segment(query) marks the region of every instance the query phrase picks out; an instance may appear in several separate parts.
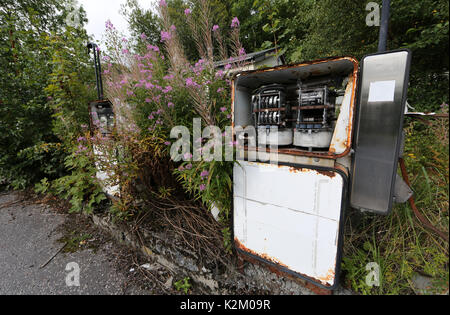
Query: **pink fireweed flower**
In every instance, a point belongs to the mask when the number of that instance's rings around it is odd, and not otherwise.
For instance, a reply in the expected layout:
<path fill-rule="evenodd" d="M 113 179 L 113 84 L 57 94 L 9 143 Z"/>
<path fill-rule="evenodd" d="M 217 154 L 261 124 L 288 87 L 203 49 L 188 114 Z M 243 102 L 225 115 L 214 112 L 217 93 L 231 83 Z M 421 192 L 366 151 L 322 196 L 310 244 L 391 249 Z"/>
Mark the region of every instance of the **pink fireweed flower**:
<path fill-rule="evenodd" d="M 228 109 L 226 107 L 222 107 L 220 108 L 221 112 L 224 112 Z"/>
<path fill-rule="evenodd" d="M 231 64 L 227 64 L 225 67 L 225 70 L 228 70 L 232 68 L 232 65 Z"/>
<path fill-rule="evenodd" d="M 243 49 L 242 47 L 239 51 L 239 55 L 242 56 L 246 54 L 244 47 Z"/>
<path fill-rule="evenodd" d="M 171 142 L 169 141 L 167 141 L 163 143 L 167 146 L 170 146 L 171 144 Z"/>
<path fill-rule="evenodd" d="M 190 15 L 192 11 L 188 8 L 187 9 L 186 8 L 184 12 L 186 16 Z"/>
<path fill-rule="evenodd" d="M 237 17 L 234 17 L 232 21 L 231 27 L 234 28 L 239 27 L 240 23 Z"/>
<path fill-rule="evenodd" d="M 200 191 L 204 191 L 206 189 L 206 185 L 205 184 L 201 184 L 199 187 Z"/>
<path fill-rule="evenodd" d="M 181 171 L 179 172 L 184 171 L 184 167 L 182 166 L 181 165 L 178 169 L 178 171 Z"/>
<path fill-rule="evenodd" d="M 155 87 L 154 86 L 152 83 L 149 82 L 145 84 L 145 88 L 147 89 L 151 89 Z"/>
<path fill-rule="evenodd" d="M 212 29 L 214 33 L 215 32 L 219 29 L 219 26 L 218 25 L 214 25 Z"/>
<path fill-rule="evenodd" d="M 86 138 L 84 137 L 79 137 L 77 140 L 77 142 L 81 142 L 86 140 Z"/>
<path fill-rule="evenodd" d="M 125 48 L 126 49 L 122 49 L 122 53 L 125 54 L 129 54 L 129 50 Z"/>
<path fill-rule="evenodd" d="M 140 37 L 142 40 L 146 40 L 148 38 L 145 33 L 142 33 L 140 36 Z"/>
<path fill-rule="evenodd" d="M 224 91 L 224 88 L 218 88 L 217 91 L 217 93 L 220 93 Z"/>
<path fill-rule="evenodd" d="M 134 92 L 130 90 L 127 90 L 127 95 L 129 96 L 133 96 L 134 94 Z"/>
<path fill-rule="evenodd" d="M 128 42 L 128 41 L 124 36 L 122 39 L 123 42 Z"/>
<path fill-rule="evenodd" d="M 173 90 L 174 89 L 170 86 L 167 86 L 162 92 L 166 94 Z"/>
<path fill-rule="evenodd" d="M 109 20 L 107 20 L 105 24 L 105 25 L 108 30 L 112 30 L 115 29 L 115 28 L 111 21 Z"/>
<path fill-rule="evenodd" d="M 216 77 L 222 78 L 224 74 L 224 71 L 223 70 L 219 70 L 219 72 L 218 70 L 215 76 Z"/>
<path fill-rule="evenodd" d="M 160 0 L 159 5 L 161 7 L 166 7 L 167 5 L 167 4 L 165 0 Z"/>
<path fill-rule="evenodd" d="M 154 51 L 155 52 L 159 52 L 159 48 L 156 46 L 152 45 L 148 44 L 150 45 L 147 45 L 147 49 L 150 50 Z"/>
<path fill-rule="evenodd" d="M 172 74 L 168 75 L 167 75 L 162 78 L 165 80 L 172 80 L 174 77 L 174 75 Z"/>
<path fill-rule="evenodd" d="M 170 28 L 171 31 L 174 32 L 176 31 L 176 26 L 175 25 L 171 25 Z"/>
<path fill-rule="evenodd" d="M 207 170 L 203 171 L 200 175 L 203 179 L 204 178 L 208 176 L 209 175 L 209 171 L 205 171 Z"/>
<path fill-rule="evenodd" d="M 87 150 L 87 147 L 84 146 L 80 144 L 78 147 L 79 151 L 83 151 Z"/>
<path fill-rule="evenodd" d="M 205 60 L 203 59 L 199 59 L 197 63 L 196 62 L 195 67 L 199 67 L 203 65 L 205 62 Z"/>
<path fill-rule="evenodd" d="M 174 107 L 174 103 L 170 102 L 169 101 L 168 106 L 169 108 L 173 108 Z"/>
<path fill-rule="evenodd" d="M 191 86 L 195 87 L 200 86 L 193 80 L 194 79 L 190 77 L 186 79 L 186 85 L 187 87 L 191 87 Z"/>
<path fill-rule="evenodd" d="M 184 157 L 185 160 L 190 160 L 192 158 L 192 154 L 188 152 L 189 153 L 185 153 L 183 157 Z"/>
<path fill-rule="evenodd" d="M 188 164 L 187 166 L 186 164 L 186 169 L 189 170 L 191 170 L 193 166 L 192 164 Z"/>
<path fill-rule="evenodd" d="M 146 98 L 145 101 L 147 103 L 151 103 L 151 99 L 150 98 Z"/>
<path fill-rule="evenodd" d="M 149 115 L 148 118 L 149 120 L 153 120 L 154 118 L 154 116 L 153 115 Z"/>
<path fill-rule="evenodd" d="M 171 34 L 169 32 L 161 31 L 161 42 L 163 42 L 167 41 L 171 39 Z"/>

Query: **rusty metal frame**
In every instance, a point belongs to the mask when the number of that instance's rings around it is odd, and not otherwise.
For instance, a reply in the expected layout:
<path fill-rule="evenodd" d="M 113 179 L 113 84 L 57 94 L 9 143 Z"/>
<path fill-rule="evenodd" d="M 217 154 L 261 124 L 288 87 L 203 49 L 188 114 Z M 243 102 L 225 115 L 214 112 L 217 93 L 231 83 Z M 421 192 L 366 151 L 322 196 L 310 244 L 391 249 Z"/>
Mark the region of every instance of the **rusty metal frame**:
<path fill-rule="evenodd" d="M 232 230 L 232 237 L 234 241 L 234 247 L 239 256 L 251 262 L 256 261 L 265 265 L 269 270 L 278 272 L 307 282 L 320 289 L 330 290 L 334 290 L 339 286 L 341 267 L 343 241 L 344 237 L 345 217 L 345 211 L 348 206 L 349 180 L 347 173 L 339 168 L 330 168 L 324 167 L 280 162 L 278 166 L 287 166 L 294 170 L 308 169 L 317 171 L 327 176 L 331 176 L 329 172 L 336 173 L 342 176 L 344 185 L 343 186 L 340 217 L 336 259 L 334 284 L 331 286 L 324 285 L 319 279 L 315 279 L 289 269 L 270 257 L 262 256 L 247 249 L 234 237 L 234 228 Z M 232 208 L 231 223 L 234 226 L 234 202 Z"/>

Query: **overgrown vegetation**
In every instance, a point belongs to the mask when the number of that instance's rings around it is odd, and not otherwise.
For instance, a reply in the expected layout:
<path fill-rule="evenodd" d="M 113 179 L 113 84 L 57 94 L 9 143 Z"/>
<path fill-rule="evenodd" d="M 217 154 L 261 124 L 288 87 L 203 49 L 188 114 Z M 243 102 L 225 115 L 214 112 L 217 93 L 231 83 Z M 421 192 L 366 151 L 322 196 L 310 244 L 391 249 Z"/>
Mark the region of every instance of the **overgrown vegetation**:
<path fill-rule="evenodd" d="M 110 22 L 106 23 L 107 31 L 106 50 L 102 52 L 107 96 L 113 103 L 117 117 L 115 129 L 109 137 L 89 129 L 88 102 L 95 100 L 93 65 L 85 48 L 89 39 L 84 29 L 85 15 L 81 9 L 79 27 L 67 26 L 68 1 L 4 0 L 0 9 L 0 63 L 3 73 L 0 77 L 0 179 L 16 190 L 34 186 L 37 192 L 53 194 L 70 201 L 73 212 L 91 212 L 106 198 L 96 177 L 97 167 L 110 173 L 106 185 L 120 185 L 120 195 L 110 211 L 117 220 L 129 220 L 150 212 L 156 226 L 175 231 L 193 251 L 221 260 L 232 247 L 230 223 L 233 162 L 195 161 L 189 155 L 182 161 L 170 160 L 171 128 L 182 125 L 192 131 L 194 118 L 199 116 L 202 127 L 216 125 L 223 136 L 222 154 L 233 147 L 224 128 L 230 124 L 230 88 L 227 73 L 232 64 L 219 71 L 214 66 L 214 61 L 245 56 L 245 47 L 248 52 L 275 46 L 291 63 L 335 55 L 352 55 L 359 58 L 376 50 L 379 28 L 365 25 L 365 3 L 355 0 L 269 0 L 159 1 L 158 14 L 141 9 L 136 0 L 128 0 L 123 10 L 130 23 L 132 38 L 123 38 Z M 417 273 L 434 278 L 436 293 L 448 289 L 448 244 L 420 224 L 409 205 L 396 205 L 391 215 L 382 217 L 351 211 L 348 216 L 343 264 L 344 284 L 362 294 L 416 294 L 411 278 Z M 408 102 L 418 111 L 448 113 L 449 90 L 448 85 L 448 2 L 441 0 L 409 1 L 392 1 L 392 14 L 388 49 L 410 48 L 414 55 Z M 448 234 L 449 155 L 448 119 L 424 120 L 409 119 L 405 126 L 407 136 L 405 158 L 417 206 L 434 226 Z M 375 261 L 381 266 L 381 286 L 369 288 L 366 284 L 366 264 Z M 176 283 L 177 290 L 189 291 L 190 282 L 183 279 Z M 102 151 L 106 158 L 99 160 L 93 151 L 94 147 Z M 219 211 L 219 223 L 210 215 L 213 209 Z M 198 135 L 206 144 L 210 135 Z"/>
<path fill-rule="evenodd" d="M 385 217 L 373 215 L 364 215 L 354 212 L 349 216 L 346 233 L 344 261 L 345 280 L 348 285 L 358 292 L 366 294 L 413 294 L 418 292 L 411 280 L 415 274 L 425 275 L 433 278 L 434 285 L 429 292 L 440 293 L 445 293 L 448 289 L 449 272 L 448 267 L 448 243 L 432 232 L 427 229 L 419 222 L 408 204 L 396 205 L 391 215 Z M 449 173 L 448 169 L 449 153 L 449 144 L 448 140 L 449 128 L 448 119 L 424 121 L 410 120 L 406 124 L 407 137 L 405 158 L 417 206 L 429 221 L 438 229 L 448 234 L 449 218 L 448 208 L 449 184 Z M 367 272 L 365 268 L 369 262 L 377 262 L 381 269 L 380 286 L 369 288 L 366 284 Z"/>

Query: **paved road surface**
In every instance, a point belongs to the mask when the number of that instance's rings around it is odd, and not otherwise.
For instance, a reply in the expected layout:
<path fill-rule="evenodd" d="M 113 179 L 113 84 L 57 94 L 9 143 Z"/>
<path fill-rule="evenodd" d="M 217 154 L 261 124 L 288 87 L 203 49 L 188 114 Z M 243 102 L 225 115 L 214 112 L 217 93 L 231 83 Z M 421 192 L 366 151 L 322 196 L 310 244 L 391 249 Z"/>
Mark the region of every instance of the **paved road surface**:
<path fill-rule="evenodd" d="M 57 241 L 64 236 L 63 231 L 59 231 L 61 226 L 68 219 L 67 215 L 59 214 L 49 210 L 48 206 L 22 203 L 7 206 L 12 202 L 21 198 L 15 193 L 1 193 L 0 198 L 0 295 L 13 294 L 53 295 L 58 294 L 72 295 L 87 294 L 106 294 L 110 295 L 121 294 L 140 294 L 145 292 L 127 285 L 127 280 L 123 273 L 116 268 L 114 258 L 110 253 L 113 244 L 109 241 L 95 250 L 88 249 L 72 253 L 59 253 L 45 268 L 39 268 L 44 264 L 64 245 Z M 69 273 L 66 269 L 67 263 L 76 262 L 80 269 L 80 287 L 67 287 L 66 278 Z"/>

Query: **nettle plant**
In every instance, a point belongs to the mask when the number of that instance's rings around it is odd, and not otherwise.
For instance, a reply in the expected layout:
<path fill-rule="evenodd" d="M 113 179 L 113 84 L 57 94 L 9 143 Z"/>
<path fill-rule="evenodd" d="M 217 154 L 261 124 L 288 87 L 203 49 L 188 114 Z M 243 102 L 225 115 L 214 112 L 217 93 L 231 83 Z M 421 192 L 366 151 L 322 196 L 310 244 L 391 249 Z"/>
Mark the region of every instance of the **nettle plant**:
<path fill-rule="evenodd" d="M 233 19 L 229 36 L 231 43 L 227 45 L 219 27 L 210 22 L 210 13 L 208 1 L 200 1 L 199 14 L 202 23 L 196 23 L 192 17 L 192 11 L 189 7 L 184 11 L 201 59 L 193 63 L 189 62 L 180 43 L 175 26 L 171 23 L 165 1 L 159 2 L 159 14 L 163 28 L 161 35 L 161 47 L 147 43 L 147 36 L 143 33 L 138 40 L 145 44 L 146 50 L 133 54 L 130 41 L 120 35 L 111 23 L 107 21 L 107 52 L 102 59 L 107 62 L 104 72 L 108 97 L 112 101 L 116 117 L 116 133 L 129 135 L 120 137 L 122 142 L 118 145 L 124 148 L 128 140 L 133 139 L 133 152 L 127 152 L 135 157 L 152 151 L 156 154 L 155 159 L 163 159 L 170 161 L 166 176 L 174 175 L 185 190 L 212 210 L 218 210 L 221 222 L 227 222 L 231 206 L 232 176 L 233 160 L 225 159 L 224 155 L 234 149 L 230 130 L 231 122 L 230 71 L 233 67 L 242 66 L 245 55 L 245 51 L 239 41 L 239 22 L 237 18 Z M 172 131 L 178 128 L 190 131 L 191 136 L 188 146 L 184 145 L 178 153 L 183 157 L 181 161 L 171 159 L 170 152 L 179 135 Z M 215 68 L 214 42 L 218 48 L 217 59 L 228 58 L 231 62 L 222 69 Z M 194 120 L 200 121 L 204 132 L 193 133 Z M 140 165 L 136 170 L 139 173 L 145 165 Z M 230 59 L 227 46 L 233 52 Z"/>

